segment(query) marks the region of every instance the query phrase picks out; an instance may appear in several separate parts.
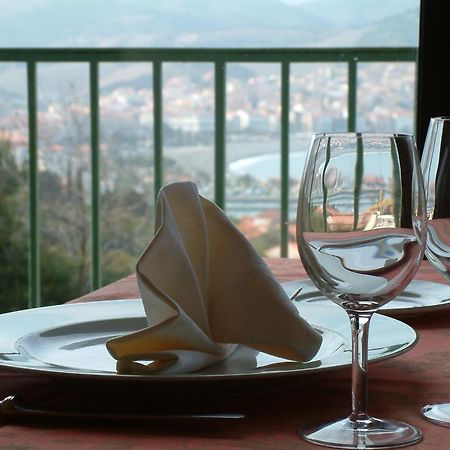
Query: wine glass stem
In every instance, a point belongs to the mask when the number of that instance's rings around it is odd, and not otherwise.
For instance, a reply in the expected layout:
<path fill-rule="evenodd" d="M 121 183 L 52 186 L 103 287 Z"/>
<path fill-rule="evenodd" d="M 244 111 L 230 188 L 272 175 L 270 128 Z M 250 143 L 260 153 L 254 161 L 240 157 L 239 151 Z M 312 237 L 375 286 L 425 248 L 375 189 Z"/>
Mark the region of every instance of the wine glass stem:
<path fill-rule="evenodd" d="M 348 312 L 351 324 L 352 336 L 352 412 L 349 418 L 354 421 L 362 421 L 371 420 L 367 413 L 367 378 L 368 356 L 368 343 L 369 325 L 372 314 Z"/>

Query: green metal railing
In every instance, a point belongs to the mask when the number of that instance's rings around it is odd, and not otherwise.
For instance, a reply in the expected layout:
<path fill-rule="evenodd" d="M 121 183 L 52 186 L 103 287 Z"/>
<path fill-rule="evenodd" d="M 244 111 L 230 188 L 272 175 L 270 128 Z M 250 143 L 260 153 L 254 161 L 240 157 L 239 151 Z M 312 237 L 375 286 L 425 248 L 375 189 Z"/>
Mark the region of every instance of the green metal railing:
<path fill-rule="evenodd" d="M 138 48 L 116 49 L 76 49 L 72 48 L 50 49 L 13 49 L 0 49 L 0 62 L 27 63 L 27 77 L 29 142 L 29 215 L 30 219 L 29 244 L 29 307 L 40 306 L 40 273 L 38 203 L 38 134 L 37 111 L 37 64 L 42 63 L 57 63 L 80 62 L 89 64 L 91 144 L 91 176 L 92 254 L 91 277 L 93 290 L 101 286 L 100 259 L 100 210 L 99 99 L 99 63 L 150 62 L 153 68 L 154 162 L 154 191 L 156 195 L 162 185 L 163 127 L 163 113 L 162 78 L 164 62 L 208 62 L 214 64 L 215 76 L 215 173 L 214 190 L 216 203 L 221 207 L 225 207 L 226 113 L 226 71 L 228 63 L 276 63 L 280 64 L 281 86 L 281 133 L 280 138 L 281 160 L 281 186 L 280 203 L 281 237 L 281 256 L 287 256 L 288 240 L 289 193 L 289 118 L 290 68 L 292 63 L 346 63 L 348 67 L 348 118 L 347 131 L 355 131 L 357 106 L 357 72 L 359 63 L 394 62 L 416 62 L 417 48 L 377 48 L 249 49 L 152 49 Z"/>

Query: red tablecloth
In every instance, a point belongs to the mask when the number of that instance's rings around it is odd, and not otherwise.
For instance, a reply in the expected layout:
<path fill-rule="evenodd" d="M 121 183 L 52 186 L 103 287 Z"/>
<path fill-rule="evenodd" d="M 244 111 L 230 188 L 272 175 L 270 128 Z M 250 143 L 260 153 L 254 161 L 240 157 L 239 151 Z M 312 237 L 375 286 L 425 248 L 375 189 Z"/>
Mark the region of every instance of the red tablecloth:
<path fill-rule="evenodd" d="M 209 422 L 205 421 L 165 424 L 96 423 L 92 424 L 48 421 L 36 423 L 7 424 L 0 429 L 0 449 L 6 449 L 139 449 L 143 448 L 174 449 L 310 449 L 319 448 L 298 438 L 297 429 L 302 422 L 346 416 L 350 407 L 350 371 L 348 368 L 295 379 L 280 383 L 263 382 L 243 388 L 237 386 L 237 391 L 229 390 L 221 394 L 211 391 L 211 408 L 246 413 L 246 419 L 229 422 Z M 406 321 L 419 333 L 419 342 L 412 350 L 398 357 L 369 365 L 369 412 L 375 416 L 404 420 L 419 427 L 424 433 L 423 442 L 409 448 L 436 450 L 450 449 L 450 429 L 434 425 L 421 418 L 419 410 L 425 403 L 450 401 L 450 311 L 431 314 Z M 22 392 L 32 397 L 35 392 L 48 392 L 54 399 L 72 401 L 93 397 L 94 393 L 92 387 L 76 384 L 60 385 L 54 380 L 42 380 L 4 372 L 1 376 L 3 394 Z M 73 301 L 78 302 L 95 300 L 139 297 L 134 275 Z M 285 281 L 307 277 L 298 260 L 268 259 L 268 263 L 279 280 Z M 425 261 L 416 278 L 440 282 L 445 282 Z M 187 403 L 202 403 L 208 402 L 208 393 L 193 391 Z M 162 399 L 143 391 L 139 402 L 150 405 Z M 109 391 L 109 398 L 99 397 L 99 401 L 114 402 L 114 392 Z M 186 393 L 179 392 L 180 403 L 186 400 Z M 119 397 L 123 401 L 124 389 L 122 385 Z M 139 396 L 135 386 L 131 398 Z"/>

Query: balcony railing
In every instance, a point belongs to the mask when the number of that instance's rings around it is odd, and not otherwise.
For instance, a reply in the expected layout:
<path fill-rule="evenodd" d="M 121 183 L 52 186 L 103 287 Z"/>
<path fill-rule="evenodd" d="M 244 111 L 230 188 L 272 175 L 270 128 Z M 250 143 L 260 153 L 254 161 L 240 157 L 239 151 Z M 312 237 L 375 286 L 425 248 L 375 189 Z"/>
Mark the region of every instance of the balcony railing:
<path fill-rule="evenodd" d="M 281 256 L 286 256 L 288 244 L 289 190 L 289 119 L 290 71 L 292 63 L 347 63 L 348 90 L 347 105 L 348 114 L 347 131 L 354 131 L 356 124 L 358 63 L 406 62 L 416 62 L 417 48 L 372 48 L 256 49 L 150 49 L 138 48 L 116 49 L 0 49 L 0 62 L 25 63 L 27 72 L 29 166 L 29 307 L 40 306 L 40 262 L 38 210 L 39 206 L 38 189 L 38 172 L 37 67 L 38 63 L 65 63 L 80 62 L 89 64 L 90 120 L 91 181 L 91 288 L 95 289 L 101 286 L 100 252 L 100 153 L 99 124 L 99 65 L 103 63 L 148 62 L 153 65 L 153 114 L 154 128 L 153 132 L 154 188 L 155 196 L 163 181 L 163 97 L 162 93 L 163 77 L 163 65 L 170 62 L 209 63 L 214 64 L 215 82 L 215 130 L 214 195 L 215 201 L 220 207 L 225 208 L 226 100 L 227 65 L 231 63 L 276 63 L 280 65 L 281 85 L 280 99 L 281 105 L 280 141 L 281 161 L 280 177 L 281 183 L 280 190 Z"/>

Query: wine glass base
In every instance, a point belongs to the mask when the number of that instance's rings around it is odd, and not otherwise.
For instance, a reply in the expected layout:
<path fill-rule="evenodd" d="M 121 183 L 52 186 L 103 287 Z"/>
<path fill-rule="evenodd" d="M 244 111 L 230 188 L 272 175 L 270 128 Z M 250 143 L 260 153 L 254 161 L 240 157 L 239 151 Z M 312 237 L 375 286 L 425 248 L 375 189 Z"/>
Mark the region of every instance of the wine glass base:
<path fill-rule="evenodd" d="M 366 420 L 359 420 L 357 421 L 346 418 L 335 422 L 307 425 L 300 429 L 300 436 L 307 441 L 316 444 L 328 447 L 347 449 L 383 449 L 408 446 L 418 442 L 422 439 L 422 435 L 421 431 L 414 427 L 403 422 L 383 420 L 368 417 Z"/>
<path fill-rule="evenodd" d="M 421 411 L 422 416 L 428 420 L 438 425 L 450 427 L 450 403 L 443 403 L 441 404 L 432 404 L 424 406 Z"/>

